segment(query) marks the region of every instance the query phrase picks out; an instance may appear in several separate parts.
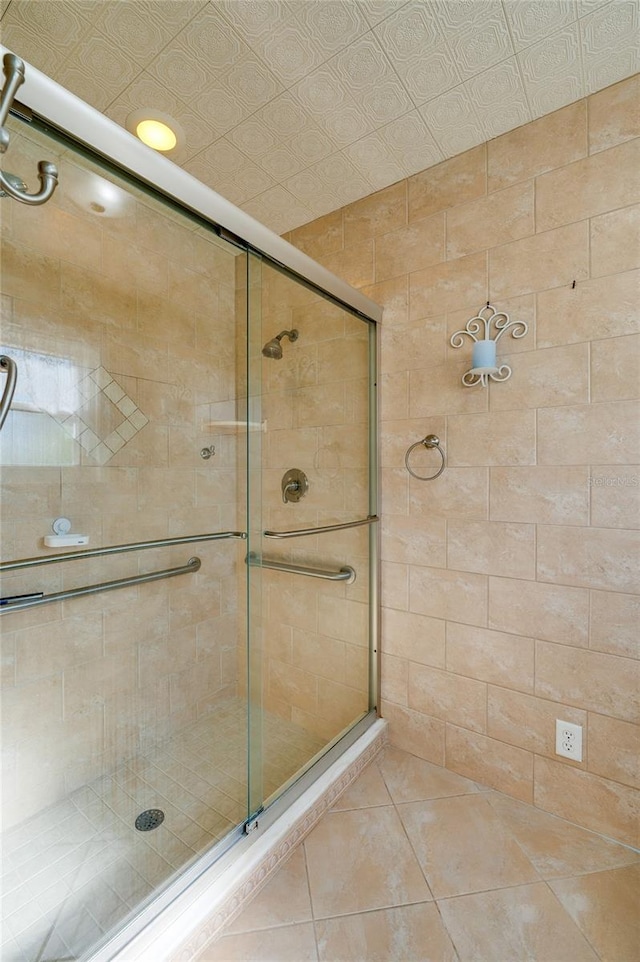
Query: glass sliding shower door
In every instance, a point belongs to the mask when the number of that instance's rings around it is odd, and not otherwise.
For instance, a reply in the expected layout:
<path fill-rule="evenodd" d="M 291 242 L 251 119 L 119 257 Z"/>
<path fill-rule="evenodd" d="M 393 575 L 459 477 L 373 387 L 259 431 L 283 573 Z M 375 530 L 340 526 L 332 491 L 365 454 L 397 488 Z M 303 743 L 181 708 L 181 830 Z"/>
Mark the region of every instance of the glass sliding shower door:
<path fill-rule="evenodd" d="M 376 327 L 265 260 L 254 258 L 253 269 L 261 299 L 254 306 L 254 325 L 262 330 L 252 371 L 261 383 L 253 391 L 261 400 L 262 444 L 261 476 L 263 529 L 261 543 L 251 545 L 254 561 L 262 566 L 262 577 L 250 602 L 261 625 L 262 750 L 255 763 L 261 765 L 265 800 L 270 801 L 305 770 L 314 759 L 357 723 L 374 704 L 371 681 L 372 547 L 375 543 L 375 526 L 367 523 L 377 510 L 371 444 L 375 426 L 374 380 Z"/>
<path fill-rule="evenodd" d="M 211 225 L 38 122 L 11 121 L 11 166 L 32 171 L 43 157 L 58 165 L 61 181 L 51 200 L 37 208 L 0 198 L 2 233 L 0 352 L 18 366 L 17 388 L 0 436 L 2 702 L 3 962 L 87 959 L 132 920 L 139 926 L 241 837 L 257 816 L 372 710 L 375 619 L 374 326 L 241 243 L 222 240 Z M 55 541 L 69 529 L 77 543 Z"/>
<path fill-rule="evenodd" d="M 72 532 L 89 539 L 78 551 L 135 543 L 130 551 L 2 570 L 2 598 L 59 592 L 126 578 L 138 582 L 124 588 L 11 610 L 11 603 L 2 606 L 2 675 L 3 961 L 79 959 L 170 880 L 244 823 L 251 811 L 247 772 L 246 625 L 238 599 L 246 581 L 245 542 L 232 536 L 248 528 L 243 499 L 247 410 L 239 410 L 240 345 L 246 340 L 246 255 L 192 218 L 33 126 L 12 120 L 10 157 L 16 171 L 31 171 L 42 157 L 56 162 L 61 183 L 49 203 L 32 209 L 5 197 L 0 200 L 3 233 L 1 353 L 17 363 L 18 379 L 12 407 L 0 436 L 3 560 L 46 559 L 71 549 L 43 545 L 58 518 L 68 518 Z M 161 542 L 222 532 L 232 537 L 177 544 Z M 144 576 L 179 569 L 185 573 L 147 582 Z"/>

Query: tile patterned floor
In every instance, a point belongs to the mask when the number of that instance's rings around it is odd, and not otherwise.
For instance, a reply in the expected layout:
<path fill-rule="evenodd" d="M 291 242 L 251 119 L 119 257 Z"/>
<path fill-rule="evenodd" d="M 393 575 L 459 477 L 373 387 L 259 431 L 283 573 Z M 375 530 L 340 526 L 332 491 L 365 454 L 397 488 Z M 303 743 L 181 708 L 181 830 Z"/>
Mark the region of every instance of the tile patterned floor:
<path fill-rule="evenodd" d="M 399 750 L 388 748 L 351 786 L 284 865 L 216 941 L 199 955 L 197 962 L 503 962 L 636 962 L 640 959 L 640 853 L 504 796 Z"/>
<path fill-rule="evenodd" d="M 140 756 L 6 833 L 2 841 L 2 962 L 69 962 L 80 956 L 178 870 L 246 818 L 246 776 L 247 758 L 246 705 L 239 700 L 226 704 L 144 756 Z M 264 718 L 265 765 L 264 776 L 266 796 L 279 787 L 323 747 L 319 739 L 273 716 Z M 163 809 L 166 820 L 153 832 L 139 833 L 133 826 L 137 814 L 150 807 Z"/>

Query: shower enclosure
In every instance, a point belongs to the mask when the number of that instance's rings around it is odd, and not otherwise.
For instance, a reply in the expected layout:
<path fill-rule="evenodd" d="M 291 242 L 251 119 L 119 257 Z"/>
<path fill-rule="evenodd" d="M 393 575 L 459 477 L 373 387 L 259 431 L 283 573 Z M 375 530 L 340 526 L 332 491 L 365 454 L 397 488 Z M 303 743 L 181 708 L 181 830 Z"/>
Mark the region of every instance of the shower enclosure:
<path fill-rule="evenodd" d="M 29 182 L 43 158 L 57 165 L 60 183 L 48 203 L 32 207 L 2 196 L 2 330 L 0 351 L 17 369 L 15 392 L 0 437 L 2 528 L 2 679 L 3 961 L 16 962 L 88 958 L 173 895 L 254 827 L 261 811 L 294 794 L 301 777 L 375 718 L 377 590 L 375 434 L 375 306 L 33 70 L 25 91 L 35 116 L 9 119 L 10 143 L 2 168 Z M 274 339 L 282 351 L 262 349 Z"/>

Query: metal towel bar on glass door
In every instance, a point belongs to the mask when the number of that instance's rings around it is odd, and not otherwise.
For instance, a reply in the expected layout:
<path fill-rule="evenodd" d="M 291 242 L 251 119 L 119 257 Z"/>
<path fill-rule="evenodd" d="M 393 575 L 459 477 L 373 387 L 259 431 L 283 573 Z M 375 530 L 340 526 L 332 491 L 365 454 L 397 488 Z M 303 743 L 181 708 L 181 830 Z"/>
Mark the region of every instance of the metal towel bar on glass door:
<path fill-rule="evenodd" d="M 344 582 L 351 585 L 356 579 L 356 571 L 348 564 L 336 571 L 321 569 L 261 558 L 254 553 L 250 553 L 245 560 L 247 564 L 284 572 L 303 575 L 314 578 L 336 582 Z"/>
<path fill-rule="evenodd" d="M 200 558 L 192 557 L 186 565 L 137 575 L 129 577 L 82 587 L 70 589 L 46 595 L 37 596 L 33 595 L 12 601 L 8 600 L 0 606 L 0 614 L 4 614 L 14 611 L 98 593 L 155 581 L 184 574 L 197 572 L 201 566 Z"/>
<path fill-rule="evenodd" d="M 375 523 L 380 519 L 375 515 L 371 515 L 366 518 L 351 522 L 342 523 L 310 528 L 287 530 L 278 532 L 269 530 L 263 531 L 265 538 L 280 539 L 308 536 L 342 530 Z"/>
<path fill-rule="evenodd" d="M 168 546 L 229 539 L 247 540 L 247 532 L 229 531 L 216 532 L 123 544 L 107 547 L 66 552 L 54 555 L 39 556 L 0 563 L 0 572 L 44 565 L 73 560 L 80 560 L 89 558 Z"/>

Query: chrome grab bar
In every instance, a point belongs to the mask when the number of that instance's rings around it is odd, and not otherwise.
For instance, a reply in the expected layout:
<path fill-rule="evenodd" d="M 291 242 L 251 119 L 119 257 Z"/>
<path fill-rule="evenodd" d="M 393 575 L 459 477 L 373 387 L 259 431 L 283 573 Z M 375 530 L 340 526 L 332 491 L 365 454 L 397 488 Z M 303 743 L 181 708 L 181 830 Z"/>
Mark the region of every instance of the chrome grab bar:
<path fill-rule="evenodd" d="M 36 194 L 30 194 L 18 176 L 0 172 L 0 195 L 5 194 L 23 203 L 33 206 L 44 204 L 50 199 L 58 183 L 58 171 L 55 165 L 48 161 L 39 161 L 38 166 L 38 176 L 40 183 L 40 191 Z M 10 135 L 4 126 L 18 89 L 25 81 L 25 64 L 16 54 L 8 53 L 3 57 L 3 69 L 6 80 L 0 95 L 0 154 L 4 154 L 9 146 Z"/>
<path fill-rule="evenodd" d="M 124 553 L 129 551 L 150 549 L 160 547 L 228 539 L 235 539 L 246 540 L 247 536 L 246 532 L 228 531 L 219 532 L 154 540 L 69 552 L 48 556 L 40 556 L 0 563 L 0 572 L 49 564 L 71 560 L 75 560 Z"/>
<path fill-rule="evenodd" d="M 335 524 L 311 528 L 290 530 L 278 532 L 267 530 L 263 532 L 265 538 L 282 539 L 306 536 L 347 529 L 375 523 L 379 520 L 378 515 L 370 515 L 365 519 L 339 524 Z"/>
<path fill-rule="evenodd" d="M 344 582 L 351 585 L 356 579 L 356 572 L 351 566 L 347 565 L 336 571 L 303 566 L 261 558 L 253 553 L 248 553 L 246 560 L 246 564 L 281 571 L 287 573 L 301 574 L 310 577 L 336 582 Z"/>
<path fill-rule="evenodd" d="M 0 402 L 0 431 L 3 426 L 10 409 L 14 394 L 17 381 L 17 365 L 11 358 L 5 355 L 0 355 L 0 369 L 6 372 L 7 378 L 5 386 Z"/>
<path fill-rule="evenodd" d="M 0 615 L 17 610 L 22 610 L 33 607 L 97 593 L 173 577 L 184 574 L 197 572 L 201 566 L 200 558 L 192 557 L 186 565 L 138 575 L 130 577 L 62 591 L 46 595 L 28 597 L 16 600 L 5 599 L 0 608 Z"/>

